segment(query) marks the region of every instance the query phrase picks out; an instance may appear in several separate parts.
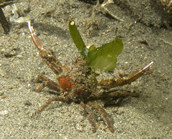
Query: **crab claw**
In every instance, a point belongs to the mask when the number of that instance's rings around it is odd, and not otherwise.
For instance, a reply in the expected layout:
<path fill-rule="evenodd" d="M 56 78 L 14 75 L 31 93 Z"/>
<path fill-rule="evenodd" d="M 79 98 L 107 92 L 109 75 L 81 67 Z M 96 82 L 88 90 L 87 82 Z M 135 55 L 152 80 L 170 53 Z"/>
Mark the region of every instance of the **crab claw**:
<path fill-rule="evenodd" d="M 37 48 L 38 48 L 40 57 L 44 60 L 44 61 L 51 69 L 56 75 L 59 75 L 62 71 L 62 65 L 59 60 L 56 59 L 52 54 L 47 52 L 43 47 L 43 45 L 41 41 L 37 35 L 36 34 L 32 26 L 31 25 L 30 21 L 28 21 L 28 26 L 31 36 L 33 42 Z"/>
<path fill-rule="evenodd" d="M 129 84 L 136 80 L 140 77 L 147 71 L 149 70 L 153 63 L 153 61 L 151 62 L 147 65 L 144 67 L 133 72 L 127 76 L 126 77 L 114 79 L 114 78 L 102 80 L 99 82 L 99 84 L 102 88 L 107 89 L 113 88 L 118 86 L 122 86 L 128 84 Z"/>
<path fill-rule="evenodd" d="M 129 84 L 134 81 L 138 79 L 140 77 L 147 71 L 148 71 L 153 63 L 153 61 L 151 62 L 147 65 L 144 67 L 133 72 L 126 77 L 120 78 L 116 80 L 116 84 L 119 86 L 126 85 L 124 84 Z"/>

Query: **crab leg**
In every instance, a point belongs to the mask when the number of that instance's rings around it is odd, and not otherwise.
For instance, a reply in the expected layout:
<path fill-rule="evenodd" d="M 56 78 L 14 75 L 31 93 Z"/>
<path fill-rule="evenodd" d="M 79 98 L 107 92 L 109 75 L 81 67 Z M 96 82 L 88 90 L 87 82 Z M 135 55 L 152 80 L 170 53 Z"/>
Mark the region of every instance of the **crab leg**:
<path fill-rule="evenodd" d="M 96 126 L 95 121 L 93 117 L 93 115 L 91 111 L 86 105 L 87 104 L 84 104 L 81 100 L 80 104 L 83 109 L 89 114 L 88 117 L 88 119 L 91 124 L 93 128 L 93 133 L 97 132 L 96 131 Z"/>
<path fill-rule="evenodd" d="M 48 99 L 45 104 L 44 104 L 36 111 L 39 113 L 43 111 L 46 107 L 48 107 L 49 104 L 51 104 L 51 102 L 55 101 L 68 102 L 68 99 L 67 99 L 60 97 L 54 97 L 49 99 Z"/>
<path fill-rule="evenodd" d="M 138 79 L 140 77 L 147 71 L 148 71 L 153 63 L 152 61 L 151 63 L 150 63 L 144 67 L 133 72 L 126 77 L 115 79 L 111 78 L 113 79 L 101 80 L 99 83 L 99 84 L 102 88 L 107 89 L 113 88 L 117 86 L 122 86 L 128 84 L 129 84 L 134 81 Z"/>
<path fill-rule="evenodd" d="M 113 126 L 110 121 L 108 117 L 108 115 L 106 111 L 100 106 L 99 105 L 94 103 L 90 101 L 88 101 L 90 102 L 86 103 L 95 109 L 101 114 L 103 115 L 103 117 L 107 124 L 109 129 L 113 134 L 114 131 Z"/>
<path fill-rule="evenodd" d="M 43 88 L 47 87 L 52 90 L 56 91 L 60 91 L 60 90 L 57 83 L 47 78 L 46 76 L 42 75 L 38 75 L 38 77 L 37 77 L 35 82 L 38 83 L 40 79 L 41 80 L 43 81 L 43 82 L 41 86 L 37 89 L 34 91 L 38 92 L 41 92 Z"/>
<path fill-rule="evenodd" d="M 56 75 L 59 75 L 62 71 L 62 65 L 53 55 L 49 53 L 44 49 L 41 41 L 36 34 L 32 26 L 31 25 L 30 21 L 28 21 L 28 26 L 31 36 L 33 42 L 37 48 L 38 48 L 40 57 L 44 60 L 44 61 L 51 69 Z"/>

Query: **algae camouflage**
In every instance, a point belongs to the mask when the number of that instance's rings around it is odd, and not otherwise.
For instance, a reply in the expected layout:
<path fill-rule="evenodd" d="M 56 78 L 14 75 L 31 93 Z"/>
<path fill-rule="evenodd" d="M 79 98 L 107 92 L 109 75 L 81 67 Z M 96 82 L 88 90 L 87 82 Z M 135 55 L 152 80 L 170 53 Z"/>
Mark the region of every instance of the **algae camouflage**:
<path fill-rule="evenodd" d="M 97 48 L 96 48 L 94 44 L 87 48 L 80 34 L 75 25 L 74 21 L 70 21 L 72 22 L 69 22 L 69 28 L 70 34 L 77 48 L 84 60 L 86 60 L 86 65 L 92 68 L 92 70 L 98 70 L 109 71 L 113 70 L 116 66 L 117 59 L 118 55 L 122 52 L 123 48 L 123 46 L 122 39 L 116 37 L 114 40 L 101 46 Z"/>

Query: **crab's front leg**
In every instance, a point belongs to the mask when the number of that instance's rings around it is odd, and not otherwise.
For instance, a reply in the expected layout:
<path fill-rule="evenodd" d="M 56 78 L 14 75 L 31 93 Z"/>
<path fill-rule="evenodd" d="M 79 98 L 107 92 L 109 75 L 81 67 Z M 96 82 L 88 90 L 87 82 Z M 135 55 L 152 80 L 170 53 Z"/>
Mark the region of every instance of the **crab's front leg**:
<path fill-rule="evenodd" d="M 113 88 L 117 86 L 122 86 L 128 84 L 129 84 L 134 81 L 138 79 L 140 77 L 147 71 L 148 71 L 153 63 L 152 61 L 151 63 L 150 63 L 144 67 L 133 72 L 126 77 L 114 79 L 113 78 L 109 79 L 103 80 L 100 81 L 99 84 L 102 88 L 107 89 Z"/>
<path fill-rule="evenodd" d="M 30 21 L 28 21 L 28 26 L 31 36 L 33 42 L 37 48 L 38 48 L 40 57 L 44 60 L 44 61 L 51 69 L 56 75 L 59 75 L 62 71 L 62 65 L 59 60 L 56 59 L 53 55 L 49 53 L 44 49 L 41 41 L 36 34 L 32 26 L 31 25 Z"/>
<path fill-rule="evenodd" d="M 46 77 L 47 76 L 42 75 L 38 75 L 38 77 L 37 77 L 35 82 L 38 83 L 41 79 L 43 81 L 42 85 L 37 89 L 34 91 L 39 92 L 41 92 L 43 88 L 44 89 L 46 87 L 47 87 L 52 90 L 57 91 L 57 92 L 61 90 L 60 89 L 58 83 L 55 82 Z"/>

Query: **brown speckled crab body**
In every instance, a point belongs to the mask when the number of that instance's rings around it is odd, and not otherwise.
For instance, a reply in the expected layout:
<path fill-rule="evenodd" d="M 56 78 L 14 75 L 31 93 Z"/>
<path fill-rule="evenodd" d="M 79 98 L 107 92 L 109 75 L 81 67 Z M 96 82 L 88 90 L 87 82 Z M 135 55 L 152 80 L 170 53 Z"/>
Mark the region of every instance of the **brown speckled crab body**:
<path fill-rule="evenodd" d="M 37 83 L 40 79 L 41 80 L 43 81 L 42 85 L 35 91 L 37 92 L 41 92 L 44 87 L 48 87 L 50 89 L 59 92 L 60 90 L 60 95 L 54 97 L 47 100 L 48 101 L 37 110 L 38 113 L 42 112 L 52 101 L 70 102 L 74 102 L 79 103 L 86 113 L 88 113 L 88 118 L 93 128 L 93 132 L 96 132 L 96 125 L 93 114 L 90 108 L 90 107 L 93 108 L 99 112 L 103 116 L 104 120 L 107 124 L 108 127 L 111 132 L 114 132 L 113 126 L 111 122 L 108 117 L 108 115 L 104 109 L 102 107 L 92 101 L 100 99 L 101 100 L 106 100 L 109 98 L 112 100 L 115 98 L 130 96 L 137 96 L 137 94 L 132 92 L 126 91 L 115 91 L 111 88 L 113 88 L 117 86 L 121 86 L 127 84 L 129 84 L 137 79 L 145 73 L 149 69 L 153 62 L 152 62 L 143 68 L 137 70 L 133 72 L 126 77 L 116 79 L 112 79 L 114 78 L 98 81 L 96 77 L 98 76 L 91 68 L 91 67 L 86 66 L 86 61 L 85 61 L 80 57 L 79 57 L 74 61 L 73 66 L 71 69 L 63 66 L 62 65 L 53 55 L 49 53 L 44 49 L 42 44 L 40 40 L 36 34 L 35 33 L 33 28 L 30 24 L 30 22 L 28 22 L 28 26 L 30 31 L 32 40 L 38 49 L 39 50 L 39 54 L 40 56 L 43 60 L 57 76 L 57 82 L 55 82 L 40 74 L 36 80 Z M 70 69 L 70 70 L 66 71 L 66 69 Z M 109 99 L 107 102 L 108 103 Z M 105 102 L 106 105 L 106 101 Z"/>

